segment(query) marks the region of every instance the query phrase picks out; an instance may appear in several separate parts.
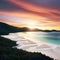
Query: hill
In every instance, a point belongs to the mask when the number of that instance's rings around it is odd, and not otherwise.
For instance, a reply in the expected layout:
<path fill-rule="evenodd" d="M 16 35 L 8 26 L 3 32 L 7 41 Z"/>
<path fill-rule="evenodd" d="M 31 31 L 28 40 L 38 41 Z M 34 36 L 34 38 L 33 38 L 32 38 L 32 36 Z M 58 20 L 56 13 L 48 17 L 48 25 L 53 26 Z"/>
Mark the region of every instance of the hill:
<path fill-rule="evenodd" d="M 21 32 L 27 31 L 28 28 L 25 27 L 21 28 L 15 27 L 2 22 L 0 22 L 0 35 L 5 35 L 10 33 Z"/>

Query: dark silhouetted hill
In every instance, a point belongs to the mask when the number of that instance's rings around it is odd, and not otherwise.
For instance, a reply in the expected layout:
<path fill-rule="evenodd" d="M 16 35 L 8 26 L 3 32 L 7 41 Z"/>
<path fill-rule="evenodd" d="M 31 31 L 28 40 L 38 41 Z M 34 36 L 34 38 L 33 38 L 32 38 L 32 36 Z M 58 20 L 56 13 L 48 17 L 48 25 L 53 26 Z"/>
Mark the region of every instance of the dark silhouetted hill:
<path fill-rule="evenodd" d="M 0 36 L 0 60 L 53 60 L 53 58 L 51 58 L 40 53 L 34 53 L 25 51 L 20 49 L 14 48 L 11 47 L 16 46 L 17 46 L 15 41 L 11 41 L 10 39 L 4 38 Z"/>
<path fill-rule="evenodd" d="M 0 22 L 0 35 L 5 35 L 10 33 L 21 32 L 27 31 L 28 28 L 25 27 L 21 28 L 15 27 L 2 22 Z"/>
<path fill-rule="evenodd" d="M 20 28 L 12 26 L 2 22 L 0 22 L 0 35 L 6 35 L 10 33 L 20 32 L 24 32 L 28 31 L 31 32 L 29 31 L 33 32 L 35 31 L 46 32 L 60 32 L 60 31 L 56 30 L 44 30 L 36 29 L 30 30 L 29 28 L 25 27 Z"/>

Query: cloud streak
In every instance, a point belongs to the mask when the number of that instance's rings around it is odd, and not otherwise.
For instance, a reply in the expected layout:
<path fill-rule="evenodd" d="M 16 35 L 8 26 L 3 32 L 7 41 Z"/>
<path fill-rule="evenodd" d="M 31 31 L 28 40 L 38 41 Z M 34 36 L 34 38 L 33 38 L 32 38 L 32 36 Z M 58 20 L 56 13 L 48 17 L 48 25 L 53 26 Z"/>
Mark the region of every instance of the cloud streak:
<path fill-rule="evenodd" d="M 57 20 L 59 18 L 60 20 L 60 16 L 57 16 L 57 14 L 60 14 L 60 11 L 52 9 L 44 8 L 40 6 L 39 7 L 36 5 L 25 2 L 24 2 L 21 0 L 20 1 L 14 0 L 8 0 L 11 2 L 19 6 L 20 6 L 26 10 L 27 12 L 35 14 L 49 18 L 54 19 L 56 18 Z M 51 12 L 52 12 L 52 13 L 51 14 Z M 54 15 L 54 13 L 55 13 L 55 14 Z"/>
<path fill-rule="evenodd" d="M 31 19 L 32 21 L 32 19 L 39 22 L 38 26 L 42 26 L 46 27 L 45 26 L 49 28 L 49 27 L 53 27 L 52 26 L 56 28 L 57 27 L 58 27 L 57 30 L 59 28 L 60 24 L 60 7 L 59 9 L 60 5 L 60 3 L 59 5 L 60 0 L 0 0 L 0 18 L 4 18 L 3 17 L 3 15 L 8 15 L 13 17 L 14 15 L 14 18 L 16 17 L 19 18 L 17 17 L 26 19 L 28 21 L 27 19 Z M 14 19 L 11 19 L 12 21 L 14 20 L 17 21 Z M 19 20 L 20 22 L 21 20 L 21 19 Z M 1 16 L 2 13 L 2 17 Z M 10 20 L 9 18 L 8 20 Z M 25 21 L 23 19 L 22 20 Z M 7 17 L 8 19 L 8 16 Z M 40 25 L 40 24 L 41 24 L 42 25 Z"/>
<path fill-rule="evenodd" d="M 60 10 L 60 0 L 22 0 L 26 2 L 27 2 L 38 5 L 46 8 L 50 8 Z"/>

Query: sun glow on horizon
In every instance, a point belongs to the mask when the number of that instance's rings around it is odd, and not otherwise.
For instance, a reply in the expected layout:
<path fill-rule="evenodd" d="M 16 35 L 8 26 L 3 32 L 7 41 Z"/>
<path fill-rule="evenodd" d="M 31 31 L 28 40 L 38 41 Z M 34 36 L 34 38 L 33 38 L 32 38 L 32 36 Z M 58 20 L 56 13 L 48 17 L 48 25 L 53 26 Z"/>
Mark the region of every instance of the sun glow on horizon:
<path fill-rule="evenodd" d="M 33 29 L 37 28 L 37 26 L 38 22 L 33 20 L 30 20 L 26 22 L 26 27 L 31 28 L 29 29 Z"/>

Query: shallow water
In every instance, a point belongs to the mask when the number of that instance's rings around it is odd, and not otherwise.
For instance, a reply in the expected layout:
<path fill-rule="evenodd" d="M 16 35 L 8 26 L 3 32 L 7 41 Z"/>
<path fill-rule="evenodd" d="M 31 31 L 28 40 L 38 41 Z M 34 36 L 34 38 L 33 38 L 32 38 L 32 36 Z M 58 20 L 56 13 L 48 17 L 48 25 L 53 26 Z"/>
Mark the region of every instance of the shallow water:
<path fill-rule="evenodd" d="M 33 39 L 32 38 L 37 40 L 41 40 L 40 41 L 49 43 L 53 44 L 60 45 L 60 32 L 27 32 L 23 34 L 27 35 L 29 38 Z"/>

